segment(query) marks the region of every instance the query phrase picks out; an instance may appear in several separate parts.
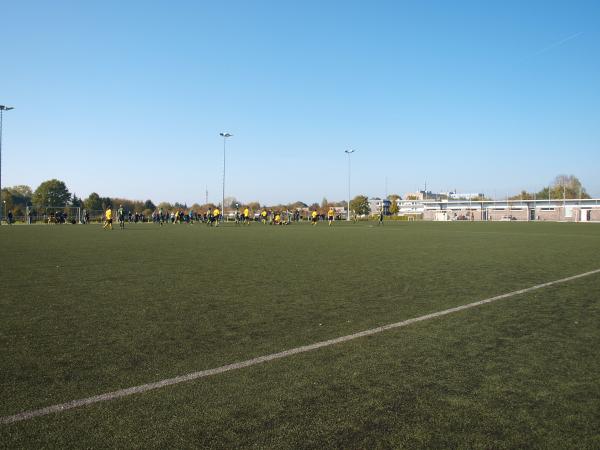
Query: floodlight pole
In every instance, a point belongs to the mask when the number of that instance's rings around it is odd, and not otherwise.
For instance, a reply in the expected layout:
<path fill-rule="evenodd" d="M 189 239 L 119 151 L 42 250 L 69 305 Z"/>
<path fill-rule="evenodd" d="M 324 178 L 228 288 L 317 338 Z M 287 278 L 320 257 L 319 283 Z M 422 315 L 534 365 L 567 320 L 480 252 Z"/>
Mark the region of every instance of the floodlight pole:
<path fill-rule="evenodd" d="M 220 135 L 223 139 L 223 171 L 222 194 L 222 210 L 221 212 L 223 221 L 225 218 L 225 206 L 224 202 L 225 196 L 225 184 L 226 162 L 226 142 L 227 138 L 234 136 L 229 133 L 225 132 L 221 132 Z"/>
<path fill-rule="evenodd" d="M 348 149 L 350 150 L 345 150 L 346 155 L 347 153 L 348 159 L 348 190 L 347 217 L 347 221 L 350 221 L 350 200 L 351 178 L 351 160 L 350 155 L 356 151 L 353 149 Z"/>
<path fill-rule="evenodd" d="M 2 146 L 2 137 L 3 117 L 3 113 L 4 111 L 8 111 L 14 109 L 14 107 L 9 107 L 4 105 L 0 105 L 0 202 L 2 199 L 2 193 L 1 172 L 1 168 Z M 6 212 L 6 207 L 5 207 L 2 213 L 3 216 Z M 0 224 L 1 226 L 1 221 L 2 217 L 0 217 Z M 4 205 L 6 205 L 6 202 L 4 202 Z"/>

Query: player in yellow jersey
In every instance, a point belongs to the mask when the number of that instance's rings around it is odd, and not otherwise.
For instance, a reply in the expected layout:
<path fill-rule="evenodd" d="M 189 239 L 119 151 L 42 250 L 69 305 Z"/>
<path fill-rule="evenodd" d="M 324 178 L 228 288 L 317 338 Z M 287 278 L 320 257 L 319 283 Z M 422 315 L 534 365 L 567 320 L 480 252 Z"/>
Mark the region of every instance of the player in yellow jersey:
<path fill-rule="evenodd" d="M 330 227 L 333 223 L 334 219 L 334 212 L 333 208 L 330 208 L 328 212 L 328 224 Z"/>
<path fill-rule="evenodd" d="M 277 212 L 276 214 L 275 212 L 274 222 L 276 225 L 280 225 L 281 223 L 281 216 L 279 212 Z"/>
<path fill-rule="evenodd" d="M 266 224 L 267 222 L 267 212 L 264 208 L 261 213 L 261 220 L 263 224 Z"/>
<path fill-rule="evenodd" d="M 107 209 L 105 212 L 105 223 L 103 227 L 105 229 L 107 228 L 112 230 L 112 210 L 110 206 L 109 205 Z"/>
<path fill-rule="evenodd" d="M 243 220 L 246 225 L 249 225 L 250 223 L 250 212 L 248 208 L 245 208 L 243 212 Z"/>
<path fill-rule="evenodd" d="M 217 226 L 219 225 L 219 221 L 221 218 L 221 214 L 219 209 L 217 208 L 216 207 L 213 211 L 213 219 L 215 226 Z"/>
<path fill-rule="evenodd" d="M 312 219 L 312 224 L 315 225 L 317 224 L 318 216 L 318 214 L 316 210 L 314 211 L 313 211 L 311 215 Z"/>

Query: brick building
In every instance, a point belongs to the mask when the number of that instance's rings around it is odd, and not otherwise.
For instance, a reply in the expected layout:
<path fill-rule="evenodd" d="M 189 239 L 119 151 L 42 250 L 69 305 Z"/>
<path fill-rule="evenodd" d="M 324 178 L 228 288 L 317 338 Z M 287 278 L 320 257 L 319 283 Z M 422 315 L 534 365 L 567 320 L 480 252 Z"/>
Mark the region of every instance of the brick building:
<path fill-rule="evenodd" d="M 415 216 L 427 220 L 443 221 L 458 220 L 489 221 L 556 221 L 579 222 L 600 222 L 600 199 L 558 199 L 556 200 L 507 200 L 485 201 L 459 200 L 428 201 L 422 200 L 398 200 L 399 215 Z"/>

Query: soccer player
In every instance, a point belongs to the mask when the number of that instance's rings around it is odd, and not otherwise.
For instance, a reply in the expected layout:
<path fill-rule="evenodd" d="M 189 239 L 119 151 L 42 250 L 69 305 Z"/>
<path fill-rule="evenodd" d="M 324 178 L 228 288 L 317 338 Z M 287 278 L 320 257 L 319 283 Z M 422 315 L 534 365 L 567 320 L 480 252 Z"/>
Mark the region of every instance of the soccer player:
<path fill-rule="evenodd" d="M 384 214 L 383 209 L 380 211 L 379 218 L 379 225 L 383 225 L 384 218 Z"/>
<path fill-rule="evenodd" d="M 274 221 L 275 225 L 280 225 L 281 221 L 281 217 L 279 212 L 275 212 Z"/>
<path fill-rule="evenodd" d="M 216 227 L 217 226 L 219 225 L 219 221 L 221 217 L 221 213 L 219 209 L 217 208 L 215 208 L 213 212 L 213 221 Z"/>
<path fill-rule="evenodd" d="M 250 213 L 248 208 L 246 207 L 243 212 L 243 219 L 247 226 L 248 224 L 249 226 L 250 222 L 249 217 Z"/>
<path fill-rule="evenodd" d="M 312 219 L 312 222 L 313 226 L 316 226 L 318 217 L 318 214 L 316 210 L 314 211 L 313 211 L 311 215 Z"/>
<path fill-rule="evenodd" d="M 105 223 L 103 227 L 105 229 L 107 228 L 112 230 L 112 210 L 110 206 L 109 205 L 107 209 L 105 212 Z"/>
<path fill-rule="evenodd" d="M 118 217 L 119 225 L 120 229 L 124 229 L 125 225 L 125 212 L 122 205 L 121 204 L 118 210 Z"/>
<path fill-rule="evenodd" d="M 328 226 L 331 226 L 333 224 L 334 216 L 334 212 L 333 208 L 330 208 L 328 212 Z"/>
<path fill-rule="evenodd" d="M 261 220 L 263 224 L 266 224 L 267 222 L 267 212 L 264 208 L 261 213 Z"/>

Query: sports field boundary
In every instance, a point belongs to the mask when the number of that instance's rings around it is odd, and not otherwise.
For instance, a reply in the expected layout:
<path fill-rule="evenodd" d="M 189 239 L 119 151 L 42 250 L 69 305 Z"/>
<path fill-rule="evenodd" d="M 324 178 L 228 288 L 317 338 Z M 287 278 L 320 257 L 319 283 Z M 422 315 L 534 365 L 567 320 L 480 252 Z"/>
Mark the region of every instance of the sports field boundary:
<path fill-rule="evenodd" d="M 190 373 L 183 375 L 154 382 L 105 393 L 33 410 L 23 412 L 8 416 L 0 417 L 0 424 L 9 424 L 85 406 L 96 403 L 108 401 L 173 385 L 248 367 L 298 354 L 308 352 L 363 337 L 377 334 L 389 330 L 404 327 L 416 323 L 451 314 L 537 290 L 600 273 L 600 268 L 591 271 L 525 288 L 478 301 L 394 323 L 331 339 L 311 344 L 218 367 Z"/>

